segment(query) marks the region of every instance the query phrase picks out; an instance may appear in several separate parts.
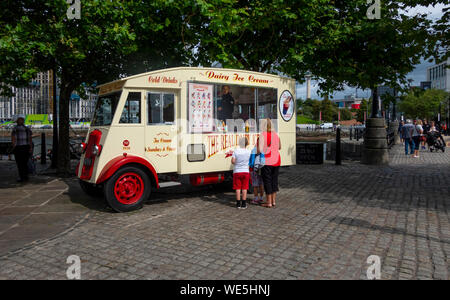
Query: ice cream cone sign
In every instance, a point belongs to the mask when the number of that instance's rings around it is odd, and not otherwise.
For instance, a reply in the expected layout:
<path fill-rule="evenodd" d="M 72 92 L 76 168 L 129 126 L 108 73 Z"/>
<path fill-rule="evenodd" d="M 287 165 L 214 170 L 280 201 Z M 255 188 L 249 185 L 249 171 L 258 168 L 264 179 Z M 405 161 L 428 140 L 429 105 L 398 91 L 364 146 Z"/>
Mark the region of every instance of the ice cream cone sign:
<path fill-rule="evenodd" d="M 294 113 L 294 103 L 292 94 L 288 91 L 287 90 L 282 93 L 280 98 L 279 101 L 279 107 L 281 115 L 284 121 L 288 122 L 289 121 L 290 121 Z"/>

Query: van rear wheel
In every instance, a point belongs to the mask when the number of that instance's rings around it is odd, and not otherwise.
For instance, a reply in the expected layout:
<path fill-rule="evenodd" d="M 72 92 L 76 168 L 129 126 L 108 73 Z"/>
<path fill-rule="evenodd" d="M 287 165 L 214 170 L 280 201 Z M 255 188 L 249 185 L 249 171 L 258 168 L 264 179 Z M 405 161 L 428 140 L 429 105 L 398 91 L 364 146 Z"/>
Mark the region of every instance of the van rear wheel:
<path fill-rule="evenodd" d="M 130 166 L 126 166 L 117 171 L 107 182 L 104 187 L 105 191 L 105 196 L 108 203 L 116 212 L 128 212 L 142 208 L 143 202 L 149 198 L 151 190 L 151 181 L 145 171 L 138 167 Z"/>

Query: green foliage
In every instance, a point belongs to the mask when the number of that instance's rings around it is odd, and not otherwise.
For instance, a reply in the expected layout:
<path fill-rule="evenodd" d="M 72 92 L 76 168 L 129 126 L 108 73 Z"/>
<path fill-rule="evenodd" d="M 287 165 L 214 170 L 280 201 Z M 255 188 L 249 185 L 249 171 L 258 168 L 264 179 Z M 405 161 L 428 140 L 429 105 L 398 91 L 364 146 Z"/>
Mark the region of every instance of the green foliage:
<path fill-rule="evenodd" d="M 298 115 L 297 118 L 297 124 L 314 124 L 318 125 L 320 122 L 304 116 Z"/>
<path fill-rule="evenodd" d="M 338 109 L 340 112 L 340 120 L 342 121 L 351 120 L 353 119 L 353 115 L 351 110 L 347 108 L 342 108 Z M 339 119 L 337 114 L 336 113 L 335 120 L 337 120 Z"/>
<path fill-rule="evenodd" d="M 311 70 L 315 78 L 323 78 L 319 85 L 324 95 L 347 85 L 369 89 L 382 84 L 390 85 L 405 82 L 405 77 L 423 57 L 427 58 L 438 42 L 445 43 L 448 31 L 443 23 L 432 31 L 430 22 L 423 14 L 406 15 L 405 8 L 421 4 L 442 3 L 446 1 L 382 1 L 382 19 L 370 21 L 365 14 L 369 5 L 366 0 L 331 1 L 327 0 L 156 0 L 152 1 L 82 0 L 81 20 L 68 20 L 66 16 L 68 5 L 65 0 L 0 1 L 0 67 L 1 89 L 8 91 L 7 85 L 25 85 L 41 70 L 56 69 L 61 81 L 60 109 L 61 117 L 60 139 L 62 147 L 59 152 L 66 153 L 63 167 L 68 167 L 68 102 L 71 92 L 96 83 L 103 83 L 123 76 L 161 68 L 183 65 L 197 65 L 208 66 L 218 61 L 221 66 L 288 75 L 303 83 L 306 71 Z M 317 120 L 322 109 L 324 121 L 332 121 L 337 108 L 328 100 L 319 103 L 307 101 L 302 113 Z"/>
<path fill-rule="evenodd" d="M 370 116 L 370 108 L 369 104 L 367 100 L 363 99 L 361 102 L 360 109 L 355 109 L 352 111 L 356 113 L 356 120 L 359 122 L 363 123 L 365 121 L 364 117 L 366 113 L 366 117 Z"/>
<path fill-rule="evenodd" d="M 327 99 L 323 100 L 316 100 L 308 99 L 301 102 L 299 106 L 299 114 L 308 119 L 311 119 L 316 121 L 320 121 L 320 113 L 322 113 L 322 122 L 330 122 L 337 119 L 337 106 Z"/>
<path fill-rule="evenodd" d="M 22 1 L 1 1 L 0 8 L 2 15 L 0 22 L 0 76 L 2 82 L 1 89 L 8 93 L 8 85 L 20 86 L 25 85 L 40 71 L 56 69 L 60 82 L 60 97 L 59 106 L 60 116 L 59 153 L 66 154 L 58 156 L 58 168 L 65 173 L 69 168 L 69 115 L 68 102 L 73 91 L 99 83 L 107 82 L 128 74 L 164 67 L 187 64 L 192 55 L 192 48 L 196 43 L 189 40 L 190 48 L 185 46 L 186 39 L 182 39 L 182 29 L 185 24 L 183 18 L 195 1 L 128 1 L 112 0 L 106 1 L 82 0 L 81 19 L 69 20 L 66 15 L 68 5 L 65 0 L 26 0 Z"/>
<path fill-rule="evenodd" d="M 441 103 L 441 107 L 445 107 L 447 100 L 450 95 L 446 92 L 442 90 L 433 89 L 429 89 L 421 92 L 416 91 L 412 91 L 402 97 L 400 104 L 400 110 L 403 111 L 406 117 L 410 118 L 431 119 L 437 116 L 439 110 L 439 106 Z"/>

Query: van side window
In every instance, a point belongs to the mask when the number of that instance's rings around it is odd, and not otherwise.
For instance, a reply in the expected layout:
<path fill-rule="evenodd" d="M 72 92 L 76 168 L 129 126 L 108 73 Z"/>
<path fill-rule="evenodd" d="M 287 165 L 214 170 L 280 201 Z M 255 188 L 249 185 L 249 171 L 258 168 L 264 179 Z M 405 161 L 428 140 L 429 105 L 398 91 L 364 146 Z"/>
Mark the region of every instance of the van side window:
<path fill-rule="evenodd" d="M 148 101 L 147 105 L 148 109 L 148 124 L 173 124 L 175 115 L 174 94 L 160 93 L 148 93 Z"/>
<path fill-rule="evenodd" d="M 141 123 L 141 93 L 139 92 L 130 92 L 125 103 L 119 123 L 133 124 L 137 124 Z"/>
<path fill-rule="evenodd" d="M 173 123 L 174 121 L 174 95 L 172 94 L 163 94 L 163 122 L 166 123 Z"/>

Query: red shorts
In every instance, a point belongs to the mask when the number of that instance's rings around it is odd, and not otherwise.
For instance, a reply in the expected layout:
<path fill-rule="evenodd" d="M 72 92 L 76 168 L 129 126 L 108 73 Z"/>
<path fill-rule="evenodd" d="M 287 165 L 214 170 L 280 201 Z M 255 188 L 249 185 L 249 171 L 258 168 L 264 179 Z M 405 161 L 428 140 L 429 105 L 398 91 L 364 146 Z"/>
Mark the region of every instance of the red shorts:
<path fill-rule="evenodd" d="M 236 190 L 248 190 L 249 186 L 249 182 L 250 174 L 248 173 L 234 173 L 233 176 L 233 189 Z"/>

